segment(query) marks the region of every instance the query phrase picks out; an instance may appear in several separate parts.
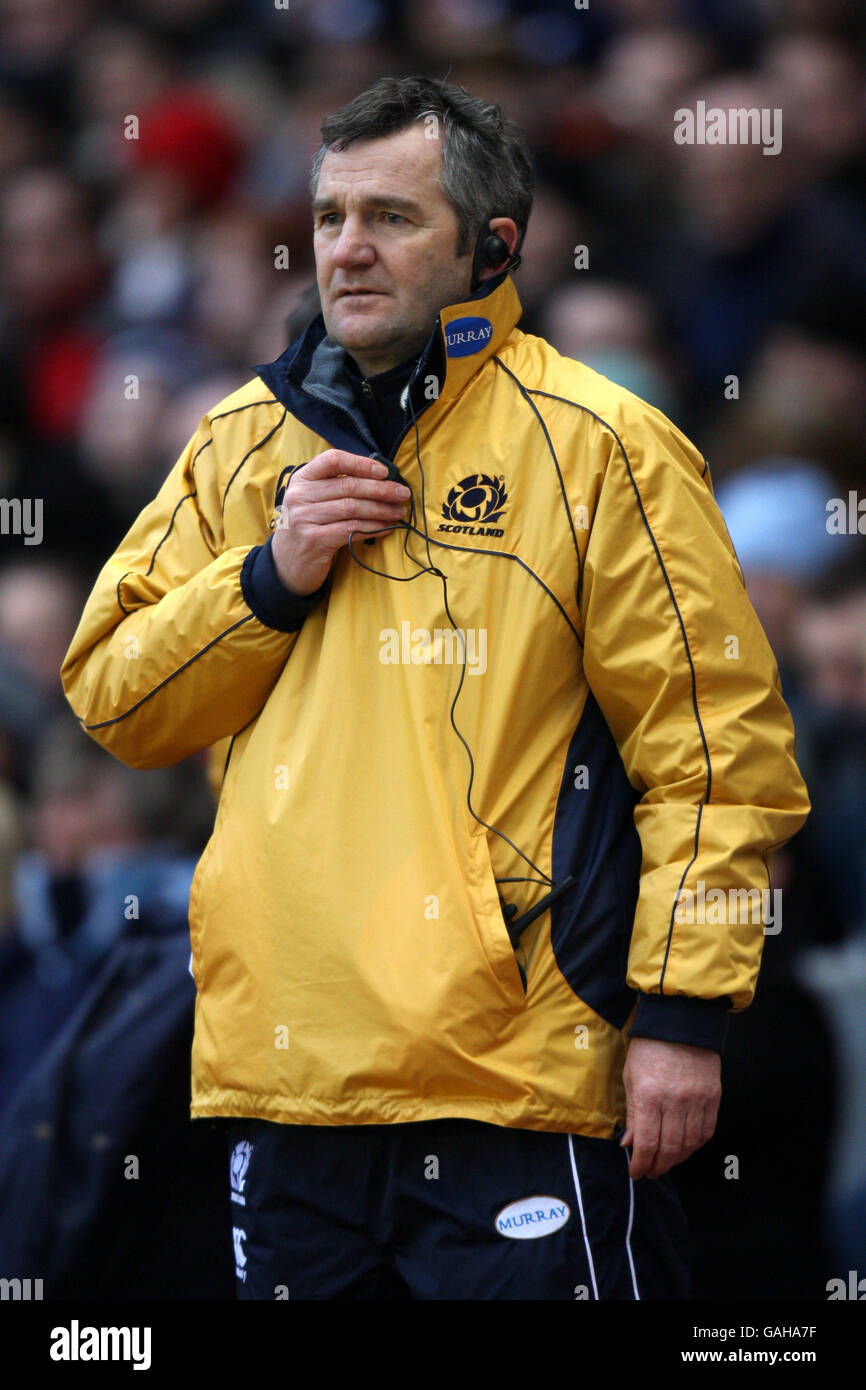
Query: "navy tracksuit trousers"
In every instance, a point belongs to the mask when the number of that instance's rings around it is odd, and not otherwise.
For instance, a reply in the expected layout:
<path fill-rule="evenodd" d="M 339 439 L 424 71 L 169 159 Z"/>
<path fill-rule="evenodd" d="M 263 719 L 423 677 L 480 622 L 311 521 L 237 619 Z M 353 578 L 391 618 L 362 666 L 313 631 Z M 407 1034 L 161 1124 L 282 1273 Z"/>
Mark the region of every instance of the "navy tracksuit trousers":
<path fill-rule="evenodd" d="M 612 1300 L 686 1299 L 691 1296 L 685 1217 L 669 1177 L 632 1181 L 628 1172 L 629 1153 L 612 1140 L 504 1127 L 463 1118 L 420 1122 L 337 1127 L 287 1125 L 258 1120 L 228 1121 L 236 1286 L 240 1299 Z"/>

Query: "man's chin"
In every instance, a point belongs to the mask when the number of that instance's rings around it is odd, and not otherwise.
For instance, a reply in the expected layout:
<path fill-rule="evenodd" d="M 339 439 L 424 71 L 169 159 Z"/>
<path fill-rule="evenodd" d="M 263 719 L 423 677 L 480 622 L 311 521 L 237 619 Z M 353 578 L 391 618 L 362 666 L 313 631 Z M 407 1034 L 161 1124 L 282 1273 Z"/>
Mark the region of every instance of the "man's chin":
<path fill-rule="evenodd" d="M 399 326 L 352 313 L 346 317 L 340 314 L 326 318 L 326 328 L 330 339 L 348 351 L 370 349 L 378 351 L 386 351 L 397 346 L 405 335 Z"/>

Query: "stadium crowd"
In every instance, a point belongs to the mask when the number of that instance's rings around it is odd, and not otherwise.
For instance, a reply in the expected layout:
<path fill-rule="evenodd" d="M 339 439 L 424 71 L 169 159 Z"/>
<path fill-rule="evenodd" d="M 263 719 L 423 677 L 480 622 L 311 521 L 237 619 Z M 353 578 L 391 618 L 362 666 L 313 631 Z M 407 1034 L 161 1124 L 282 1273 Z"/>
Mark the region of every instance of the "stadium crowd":
<path fill-rule="evenodd" d="M 214 814 L 205 754 L 178 768 L 136 773 L 117 764 L 80 731 L 62 696 L 58 671 L 94 577 L 210 408 L 278 354 L 317 310 L 308 201 L 309 166 L 323 117 L 381 75 L 426 72 L 498 102 L 526 132 L 537 171 L 537 194 L 516 285 L 525 311 L 521 324 L 660 407 L 702 448 L 756 608 L 777 655 L 814 810 L 806 827 L 774 860 L 774 885 L 783 889 L 783 929 L 767 938 L 756 1003 L 731 1023 L 718 1134 L 676 1174 L 693 1229 L 699 1295 L 825 1298 L 826 1280 L 866 1266 L 866 1009 L 866 491 L 861 416 L 866 376 L 866 10 L 846 0 L 475 0 L 0 0 L 0 494 L 0 964 L 0 1275 L 47 1275 L 46 1294 L 227 1298 L 232 1291 L 230 1250 L 214 1245 L 214 1208 L 228 1201 L 221 1143 L 186 1119 L 192 992 L 183 949 L 189 880 Z M 781 148 L 674 141 L 676 111 L 706 107 L 782 111 Z M 134 1107 L 120 1103 L 123 1078 L 169 1037 L 173 1081 Z M 3 1176 L 44 1160 L 54 1174 L 53 1222 Z M 159 1038 L 149 1009 L 129 1010 L 129 991 L 151 989 L 167 1004 Z M 85 1195 L 73 1170 L 100 1161 L 104 1175 Z M 122 1179 L 122 1155 L 143 1155 L 138 1184 Z M 169 1203 L 179 1258 L 164 1259 Z M 23 535 L 24 498 L 41 524 Z M 165 1179 L 185 1163 L 188 1184 Z"/>

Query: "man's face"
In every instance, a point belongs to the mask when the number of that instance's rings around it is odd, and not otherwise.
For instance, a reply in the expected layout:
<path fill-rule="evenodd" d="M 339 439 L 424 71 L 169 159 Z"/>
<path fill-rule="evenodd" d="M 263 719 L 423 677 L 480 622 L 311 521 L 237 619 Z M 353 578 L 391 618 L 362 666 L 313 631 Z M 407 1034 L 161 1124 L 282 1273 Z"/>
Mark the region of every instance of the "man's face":
<path fill-rule="evenodd" d="M 470 293 L 472 255 L 456 256 L 458 228 L 456 214 L 437 183 L 441 160 L 441 140 L 426 137 L 424 124 L 417 124 L 386 137 L 356 142 L 343 151 L 329 150 L 324 157 L 314 201 L 314 245 L 318 284 L 325 324 L 329 336 L 352 356 L 365 376 L 381 372 L 419 353 L 429 337 L 441 307 L 465 299 Z"/>

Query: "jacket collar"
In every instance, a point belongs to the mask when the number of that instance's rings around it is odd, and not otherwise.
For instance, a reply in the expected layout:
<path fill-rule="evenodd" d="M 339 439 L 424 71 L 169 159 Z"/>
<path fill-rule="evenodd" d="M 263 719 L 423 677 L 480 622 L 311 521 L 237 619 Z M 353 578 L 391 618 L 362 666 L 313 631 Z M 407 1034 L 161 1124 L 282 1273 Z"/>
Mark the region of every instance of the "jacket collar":
<path fill-rule="evenodd" d="M 468 300 L 442 308 L 432 337 L 440 340 L 445 370 L 444 382 L 440 386 L 439 400 L 450 399 L 459 394 L 478 369 L 498 351 L 521 317 L 522 307 L 510 274 L 504 272 L 483 284 Z"/>
<path fill-rule="evenodd" d="M 510 274 L 504 272 L 484 282 L 469 299 L 443 307 L 412 375 L 410 387 L 415 416 L 457 396 L 482 365 L 497 352 L 520 318 L 522 308 Z M 365 453 L 376 447 L 358 404 L 345 364 L 345 352 L 327 336 L 321 312 L 274 362 L 253 368 L 276 397 L 293 415 L 338 448 Z M 435 378 L 436 391 L 430 391 L 430 377 Z"/>

